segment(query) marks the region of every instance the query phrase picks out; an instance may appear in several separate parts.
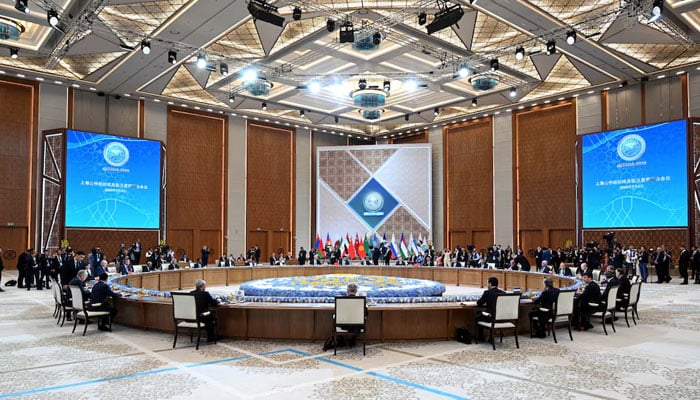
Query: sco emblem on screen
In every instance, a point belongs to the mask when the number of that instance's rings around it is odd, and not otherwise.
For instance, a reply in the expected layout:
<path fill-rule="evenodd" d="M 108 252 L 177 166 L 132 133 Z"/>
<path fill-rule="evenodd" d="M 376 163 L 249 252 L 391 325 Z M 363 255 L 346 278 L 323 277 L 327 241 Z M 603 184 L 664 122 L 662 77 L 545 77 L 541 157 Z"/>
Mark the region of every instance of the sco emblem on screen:
<path fill-rule="evenodd" d="M 103 156 L 106 162 L 110 165 L 114 167 L 120 167 L 126 164 L 129 160 L 129 152 L 126 146 L 121 143 L 117 142 L 111 142 L 105 146 L 103 152 Z"/>
<path fill-rule="evenodd" d="M 634 161 L 638 159 L 644 155 L 646 148 L 646 143 L 644 139 L 640 136 L 636 134 L 631 134 L 623 137 L 618 144 L 617 149 L 617 153 L 620 158 L 626 161 Z"/>
<path fill-rule="evenodd" d="M 363 205 L 366 211 L 364 214 L 366 216 L 382 216 L 385 214 L 380 211 L 384 203 L 384 200 L 382 195 L 375 191 L 372 191 L 364 196 Z"/>

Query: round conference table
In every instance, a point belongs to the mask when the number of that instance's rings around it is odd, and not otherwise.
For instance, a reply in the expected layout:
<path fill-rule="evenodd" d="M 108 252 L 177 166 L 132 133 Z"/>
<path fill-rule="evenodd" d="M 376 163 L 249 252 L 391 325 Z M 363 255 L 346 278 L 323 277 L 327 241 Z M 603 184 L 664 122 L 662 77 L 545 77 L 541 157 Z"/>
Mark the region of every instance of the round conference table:
<path fill-rule="evenodd" d="M 373 266 L 266 266 L 262 267 L 216 267 L 149 272 L 118 277 L 111 283 L 143 289 L 143 293 L 192 290 L 197 279 L 204 279 L 209 287 L 235 285 L 251 280 L 281 277 L 338 274 L 380 275 L 433 280 L 449 285 L 485 288 L 489 277 L 493 276 L 499 278 L 499 287 L 508 291 L 519 286 L 523 292 L 542 289 L 544 276 L 552 276 L 556 287 L 568 287 L 578 283 L 575 279 L 529 272 L 462 268 Z M 226 337 L 264 339 L 323 340 L 332 332 L 334 303 L 283 303 L 247 302 L 234 304 L 221 304 L 218 308 L 218 335 Z M 454 338 L 456 329 L 466 327 L 473 331 L 476 313 L 480 311 L 474 302 L 463 302 L 378 304 L 369 306 L 366 335 L 368 341 L 415 340 L 445 340 Z M 115 323 L 149 330 L 174 331 L 172 301 L 170 297 L 134 294 L 113 300 L 119 312 Z M 533 307 L 527 298 L 521 302 L 518 327 L 521 334 L 529 332 L 528 313 Z"/>

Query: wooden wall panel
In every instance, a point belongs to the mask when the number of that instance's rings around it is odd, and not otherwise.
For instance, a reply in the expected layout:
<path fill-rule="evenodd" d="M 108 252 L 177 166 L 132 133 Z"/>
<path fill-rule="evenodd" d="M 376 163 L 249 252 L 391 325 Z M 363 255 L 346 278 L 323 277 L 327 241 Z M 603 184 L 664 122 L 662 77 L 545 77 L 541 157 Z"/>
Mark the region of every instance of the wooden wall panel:
<path fill-rule="evenodd" d="M 576 109 L 574 101 L 564 101 L 552 105 L 533 108 L 515 113 L 513 117 L 514 123 L 514 200 L 515 236 L 519 241 L 518 245 L 526 251 L 539 245 L 557 246 L 561 243 L 549 243 L 550 239 L 560 240 L 557 232 L 553 238 L 548 231 L 574 231 L 576 226 L 575 148 L 576 138 Z"/>
<path fill-rule="evenodd" d="M 196 261 L 201 255 L 200 250 L 201 246 L 197 247 L 194 241 L 194 234 L 193 229 L 169 229 L 168 232 L 167 242 L 176 252 L 179 256 L 180 251 L 183 251 L 191 259 Z"/>
<path fill-rule="evenodd" d="M 425 143 L 429 143 L 428 131 L 424 131 L 416 134 L 411 135 L 407 136 L 400 136 L 390 139 L 388 143 L 395 144 L 402 144 Z"/>
<path fill-rule="evenodd" d="M 271 252 L 282 246 L 285 252 L 290 251 L 294 234 L 295 169 L 294 130 L 248 122 L 247 131 L 247 209 L 246 224 L 248 232 L 247 247 L 259 244 L 261 251 L 261 258 L 268 259 Z M 287 237 L 282 244 L 279 240 L 280 233 Z M 267 232 L 263 242 L 260 232 Z"/>
<path fill-rule="evenodd" d="M 115 258 L 118 252 L 120 243 L 123 243 L 128 246 L 137 240 L 141 241 L 142 247 L 141 263 L 145 263 L 145 252 L 150 247 L 154 247 L 158 244 L 159 238 L 158 231 L 124 230 L 88 229 L 66 229 L 66 238 L 69 242 L 70 246 L 76 251 L 81 250 L 87 254 L 91 248 L 100 247 L 109 261 Z"/>
<path fill-rule="evenodd" d="M 12 249 L 19 255 L 25 248 L 34 247 L 32 219 L 33 206 L 32 202 L 35 186 L 33 177 L 36 153 L 33 139 L 37 134 L 38 90 L 37 85 L 3 78 L 0 82 L 0 141 L 0 215 L 0 223 L 3 227 L 0 239 L 0 246 L 3 250 Z M 3 259 L 6 268 L 16 268 L 16 258 L 11 260 Z"/>
<path fill-rule="evenodd" d="M 227 121 L 226 117 L 190 112 L 170 107 L 168 111 L 167 192 L 167 232 L 166 239 L 169 243 L 171 230 L 177 240 L 185 240 L 180 231 L 189 229 L 192 233 L 191 243 L 171 243 L 174 247 L 184 249 L 186 253 L 195 258 L 199 255 L 199 250 L 204 243 L 218 252 L 225 251 L 223 236 L 226 218 L 226 174 L 227 168 L 226 151 Z"/>
<path fill-rule="evenodd" d="M 444 182 L 446 203 L 445 212 L 446 246 L 474 244 L 478 248 L 484 248 L 493 243 L 493 124 L 492 118 L 483 118 L 463 124 L 449 126 L 444 129 L 444 147 L 445 167 Z M 466 237 L 467 242 L 456 240 Z"/>

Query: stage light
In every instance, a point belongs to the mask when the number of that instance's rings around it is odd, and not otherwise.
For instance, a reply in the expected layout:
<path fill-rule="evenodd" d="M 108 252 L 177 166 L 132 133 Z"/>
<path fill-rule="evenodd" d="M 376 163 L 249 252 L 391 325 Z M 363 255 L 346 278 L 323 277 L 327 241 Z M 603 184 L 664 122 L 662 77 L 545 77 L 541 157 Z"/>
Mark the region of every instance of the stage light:
<path fill-rule="evenodd" d="M 233 103 L 235 100 L 235 96 L 234 94 L 230 94 L 228 98 L 229 103 Z"/>
<path fill-rule="evenodd" d="M 525 51 L 524 47 L 520 46 L 516 48 L 515 52 L 515 56 L 516 60 L 523 60 L 525 56 Z"/>
<path fill-rule="evenodd" d="M 328 19 L 326 24 L 326 28 L 328 32 L 333 32 L 335 29 L 336 22 L 334 20 L 330 19 Z"/>
<path fill-rule="evenodd" d="M 254 20 L 260 20 L 280 27 L 284 26 L 285 19 L 277 12 L 278 8 L 275 6 L 271 5 L 264 0 L 249 0 L 247 8 Z"/>
<path fill-rule="evenodd" d="M 472 107 L 476 107 L 478 103 L 477 98 L 473 98 L 471 103 Z"/>
<path fill-rule="evenodd" d="M 304 117 L 305 115 L 305 110 L 301 109 L 303 110 L 300 110 L 300 117 Z"/>
<path fill-rule="evenodd" d="M 575 30 L 571 30 L 566 32 L 566 40 L 567 44 L 572 45 L 576 43 L 577 38 L 577 34 Z"/>
<path fill-rule="evenodd" d="M 300 7 L 296 6 L 297 7 L 294 7 L 292 14 L 293 19 L 296 21 L 300 20 L 302 15 L 302 11 Z"/>
<path fill-rule="evenodd" d="M 317 80 L 313 80 L 309 83 L 308 88 L 311 93 L 315 94 L 321 91 L 321 84 Z"/>
<path fill-rule="evenodd" d="M 28 14 L 30 13 L 30 11 L 28 7 L 28 0 L 16 0 L 15 3 L 15 7 L 14 7 L 17 11 Z"/>
<path fill-rule="evenodd" d="M 257 72 L 255 68 L 251 67 L 244 70 L 242 76 L 242 80 L 247 83 L 249 83 L 257 79 Z"/>
<path fill-rule="evenodd" d="M 354 31 L 354 27 L 351 21 L 347 20 L 340 26 L 339 32 L 339 43 L 353 43 L 355 36 Z"/>
<path fill-rule="evenodd" d="M 619 86 L 620 88 L 624 87 L 628 85 L 628 81 L 626 80 L 622 80 L 624 81 L 620 82 Z"/>
<path fill-rule="evenodd" d="M 377 32 L 373 34 L 373 44 L 375 45 L 379 45 L 381 42 L 382 38 L 381 33 Z"/>
<path fill-rule="evenodd" d="M 177 52 L 172 50 L 168 51 L 168 63 L 173 64 L 173 65 L 177 63 Z"/>
<path fill-rule="evenodd" d="M 151 51 L 151 46 L 149 41 L 145 40 L 144 39 L 141 43 L 141 50 L 144 55 L 149 55 Z"/>
<path fill-rule="evenodd" d="M 490 62 L 490 70 L 493 72 L 497 71 L 499 68 L 499 63 L 498 59 L 492 59 Z"/>
<path fill-rule="evenodd" d="M 455 4 L 455 5 L 442 9 L 435 14 L 435 17 L 432 22 L 426 25 L 427 32 L 429 35 L 446 28 L 451 26 L 457 24 L 464 14 L 463 10 L 459 4 Z"/>
<path fill-rule="evenodd" d="M 405 121 L 409 121 L 409 114 L 405 114 L 404 117 Z"/>
<path fill-rule="evenodd" d="M 361 91 L 362 90 L 366 89 L 367 85 L 367 81 L 364 79 L 360 79 L 358 82 L 358 87 Z"/>
<path fill-rule="evenodd" d="M 268 103 L 264 102 L 262 104 L 262 110 L 267 110 L 267 104 Z"/>
<path fill-rule="evenodd" d="M 549 55 L 556 53 L 556 42 L 553 40 L 551 40 L 546 43 L 546 54 Z"/>
<path fill-rule="evenodd" d="M 338 116 L 334 116 L 334 122 L 337 124 L 339 122 L 339 118 Z"/>
<path fill-rule="evenodd" d="M 425 25 L 427 21 L 427 16 L 425 12 L 420 12 L 422 13 L 419 13 L 417 18 L 418 20 L 418 24 L 421 26 Z"/>
<path fill-rule="evenodd" d="M 434 110 L 434 116 L 438 116 L 439 114 L 439 110 L 440 112 L 439 108 L 436 107 Z"/>
<path fill-rule="evenodd" d="M 517 94 L 517 89 L 514 87 L 510 89 L 509 93 L 510 97 L 515 97 Z"/>
<path fill-rule="evenodd" d="M 413 79 L 409 79 L 411 80 L 407 80 L 404 84 L 406 91 L 412 91 L 416 90 L 418 86 L 417 82 Z"/>
<path fill-rule="evenodd" d="M 203 69 L 207 66 L 207 61 L 206 56 L 205 56 L 201 54 L 197 56 L 196 64 L 198 68 Z"/>
<path fill-rule="evenodd" d="M 460 78 L 464 78 L 468 76 L 469 74 L 469 68 L 465 65 L 461 65 L 458 71 L 458 74 Z"/>
<path fill-rule="evenodd" d="M 383 83 L 383 90 L 387 93 L 389 93 L 391 88 L 391 85 L 389 80 L 385 80 Z"/>
<path fill-rule="evenodd" d="M 227 64 L 222 62 L 221 61 L 219 71 L 220 69 L 220 74 L 223 76 L 227 76 L 229 73 L 229 69 Z"/>
<path fill-rule="evenodd" d="M 18 58 L 18 54 L 19 50 L 18 48 L 10 48 L 10 55 L 12 59 L 16 59 Z"/>
<path fill-rule="evenodd" d="M 652 23 L 657 21 L 661 19 L 663 16 L 663 0 L 655 0 L 652 5 L 651 12 L 651 16 L 648 21 L 648 22 Z"/>
<path fill-rule="evenodd" d="M 50 9 L 47 13 L 47 21 L 49 25 L 55 28 L 58 26 L 59 20 L 59 15 L 57 11 L 52 9 Z"/>

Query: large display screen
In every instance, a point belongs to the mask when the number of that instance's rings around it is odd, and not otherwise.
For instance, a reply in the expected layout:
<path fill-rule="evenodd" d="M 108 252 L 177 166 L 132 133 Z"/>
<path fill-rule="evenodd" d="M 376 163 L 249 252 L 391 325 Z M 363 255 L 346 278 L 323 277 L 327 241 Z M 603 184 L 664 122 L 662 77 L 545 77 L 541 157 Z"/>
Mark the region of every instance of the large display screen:
<path fill-rule="evenodd" d="M 160 220 L 160 193 L 161 147 L 159 142 L 140 139 L 68 130 L 67 135 L 65 217 L 66 227 L 153 229 L 158 229 Z"/>
<path fill-rule="evenodd" d="M 587 135 L 582 138 L 582 194 L 583 228 L 685 227 L 688 223 L 688 200 L 686 120 L 676 121 Z"/>

